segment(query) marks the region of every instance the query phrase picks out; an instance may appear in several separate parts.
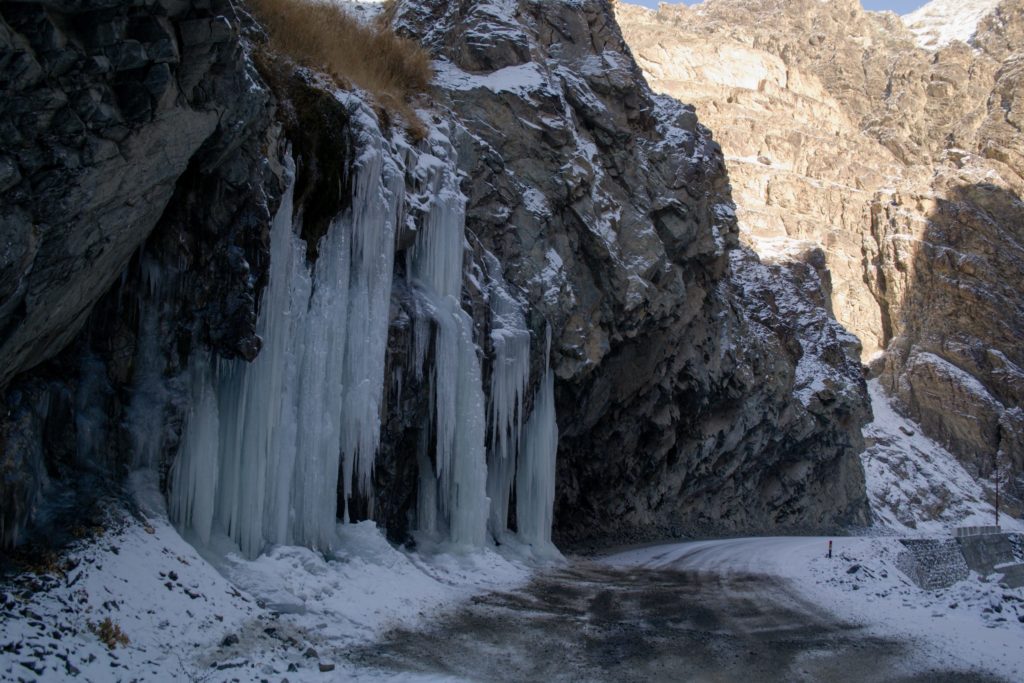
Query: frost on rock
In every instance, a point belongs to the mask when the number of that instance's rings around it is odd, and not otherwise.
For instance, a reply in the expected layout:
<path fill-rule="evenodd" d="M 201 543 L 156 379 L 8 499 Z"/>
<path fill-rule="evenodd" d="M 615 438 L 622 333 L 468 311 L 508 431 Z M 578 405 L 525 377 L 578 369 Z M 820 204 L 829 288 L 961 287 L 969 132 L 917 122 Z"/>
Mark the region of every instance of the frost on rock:
<path fill-rule="evenodd" d="M 552 248 L 545 253 L 545 266 L 531 282 L 532 285 L 536 285 L 542 293 L 542 298 L 549 306 L 557 306 L 563 292 L 565 292 L 567 301 L 575 306 L 576 298 L 571 283 L 565 271 L 564 261 L 556 250 Z"/>
<path fill-rule="evenodd" d="M 997 404 L 996 400 L 982 383 L 974 376 L 950 362 L 935 354 L 924 351 L 916 351 L 908 359 L 906 364 L 909 371 L 913 371 L 917 366 L 926 366 L 932 368 L 937 373 L 949 379 L 950 383 L 956 385 L 959 389 L 976 397 L 977 402 L 981 404 Z"/>
<path fill-rule="evenodd" d="M 789 331 L 794 335 L 799 347 L 793 382 L 793 394 L 804 407 L 814 411 L 842 396 L 853 397 L 864 389 L 848 379 L 860 375 L 859 365 L 849 351 L 855 348 L 859 351 L 859 341 L 828 315 L 821 304 L 821 284 L 819 275 L 807 264 L 797 260 L 771 264 L 751 259 L 749 253 L 737 250 L 731 255 L 735 280 L 742 285 L 744 294 L 751 302 L 759 302 L 752 307 L 753 319 L 762 324 L 776 316 L 791 323 Z"/>

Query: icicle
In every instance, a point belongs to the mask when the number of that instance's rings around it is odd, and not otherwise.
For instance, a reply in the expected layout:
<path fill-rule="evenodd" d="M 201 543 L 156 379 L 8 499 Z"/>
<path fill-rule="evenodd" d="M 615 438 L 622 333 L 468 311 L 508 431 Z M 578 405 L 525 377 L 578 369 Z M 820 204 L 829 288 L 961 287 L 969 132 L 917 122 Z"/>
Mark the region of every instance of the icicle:
<path fill-rule="evenodd" d="M 369 494 L 373 462 L 379 444 L 381 408 L 384 394 L 386 352 L 390 317 L 390 302 L 394 264 L 394 242 L 397 225 L 403 213 L 404 175 L 390 164 L 385 165 L 385 155 L 378 153 L 367 160 L 361 178 L 374 179 L 374 183 L 360 182 L 353 197 L 353 243 L 351 247 L 352 282 L 348 298 L 346 352 L 343 377 L 345 389 L 341 428 L 344 459 L 344 500 L 350 500 L 354 484 L 363 494 Z"/>
<path fill-rule="evenodd" d="M 551 333 L 548 327 L 545 356 L 546 362 L 545 373 L 536 396 L 532 413 L 526 425 L 516 478 L 516 508 L 519 538 L 541 556 L 556 557 L 560 554 L 551 542 L 558 436 L 554 400 L 554 378 L 549 366 Z"/>
<path fill-rule="evenodd" d="M 480 547 L 484 544 L 489 501 L 486 496 L 485 432 L 486 428 L 485 399 L 482 387 L 482 375 L 476 347 L 472 337 L 472 322 L 468 314 L 460 310 L 457 318 L 458 348 L 459 360 L 456 372 L 456 386 L 457 398 L 455 418 L 457 422 L 449 472 L 443 481 L 443 488 L 449 501 L 450 537 L 453 544 Z"/>
<path fill-rule="evenodd" d="M 421 494 L 430 491 L 431 485 L 423 483 L 425 476 L 437 479 L 436 503 L 438 514 L 448 523 L 448 539 L 456 545 L 482 546 L 485 540 L 488 509 L 486 490 L 485 434 L 486 420 L 481 370 L 473 335 L 473 319 L 461 308 L 465 218 L 465 199 L 458 187 L 455 152 L 449 141 L 435 131 L 431 139 L 433 154 L 421 154 L 415 173 L 431 200 L 425 223 L 411 254 L 411 269 L 424 309 L 434 324 L 434 361 L 431 374 L 436 468 L 420 468 Z M 416 367 L 421 374 L 429 342 L 430 326 L 421 319 L 415 327 Z M 436 526 L 432 515 L 421 510 L 420 530 L 429 532 Z"/>
<path fill-rule="evenodd" d="M 75 416 L 76 456 L 81 463 L 93 463 L 106 462 L 103 445 L 110 439 L 106 427 L 108 419 L 105 402 L 112 392 L 107 376 L 106 365 L 90 352 L 83 357 L 81 368 L 81 378 L 75 396 Z"/>
<path fill-rule="evenodd" d="M 241 361 L 223 361 L 213 364 L 201 353 L 192 360 L 193 407 L 186 425 L 182 446 L 171 473 L 170 506 L 172 518 L 181 526 L 193 529 L 205 544 L 215 526 L 237 543 L 244 554 L 255 557 L 267 543 L 291 542 L 291 482 L 296 453 L 296 382 L 304 341 L 302 331 L 310 294 L 310 281 L 305 262 L 305 248 L 292 229 L 293 187 L 289 184 L 272 227 L 269 281 L 262 301 L 257 330 L 264 342 L 262 353 L 251 365 Z"/>
<path fill-rule="evenodd" d="M 174 484 L 170 501 L 170 515 L 183 526 L 194 530 L 203 543 L 209 543 L 215 515 L 214 503 L 219 470 L 217 459 L 209 456 L 217 451 L 217 444 L 219 437 L 219 419 L 216 395 L 211 382 L 208 362 L 194 365 L 192 381 L 193 393 L 191 405 L 187 420 L 188 428 L 184 433 L 180 453 L 172 466 L 170 476 Z"/>
<path fill-rule="evenodd" d="M 487 493 L 491 502 L 489 522 L 492 534 L 499 538 L 507 529 L 509 504 L 515 473 L 515 462 L 522 430 L 523 402 L 529 380 L 530 362 L 530 333 L 527 327 L 521 304 L 513 298 L 504 284 L 500 263 L 492 254 L 486 253 L 485 260 L 488 271 L 489 284 L 488 288 L 491 317 L 491 341 L 495 356 L 492 363 L 489 420 L 490 425 Z"/>
<path fill-rule="evenodd" d="M 139 327 L 131 401 L 126 412 L 126 425 L 132 441 L 133 467 L 155 468 L 159 461 L 165 424 L 164 408 L 169 398 L 163 375 L 166 364 L 161 348 L 161 341 L 164 336 L 160 327 L 161 311 L 165 299 L 164 274 L 159 264 L 143 256 L 140 265 L 141 290 L 138 297 Z"/>
<path fill-rule="evenodd" d="M 417 447 L 417 461 L 420 474 L 418 481 L 418 507 L 417 511 L 420 531 L 432 535 L 438 533 L 437 522 L 437 480 L 432 474 L 432 468 L 428 454 L 429 443 L 431 432 L 428 421 L 420 431 Z"/>

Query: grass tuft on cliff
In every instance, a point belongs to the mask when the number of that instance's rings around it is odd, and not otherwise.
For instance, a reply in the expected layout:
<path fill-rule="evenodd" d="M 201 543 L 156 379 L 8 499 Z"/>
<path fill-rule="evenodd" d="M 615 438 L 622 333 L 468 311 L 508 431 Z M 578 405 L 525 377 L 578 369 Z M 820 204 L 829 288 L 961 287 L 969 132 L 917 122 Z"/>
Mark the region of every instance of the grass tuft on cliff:
<path fill-rule="evenodd" d="M 430 54 L 415 42 L 397 35 L 392 31 L 384 16 L 375 22 L 366 25 L 329 0 L 249 0 L 252 8 L 267 30 L 272 50 L 286 56 L 307 67 L 326 72 L 342 87 L 356 86 L 372 93 L 384 116 L 394 112 L 400 113 L 414 135 L 423 126 L 407 102 L 412 96 L 427 91 L 433 75 Z"/>

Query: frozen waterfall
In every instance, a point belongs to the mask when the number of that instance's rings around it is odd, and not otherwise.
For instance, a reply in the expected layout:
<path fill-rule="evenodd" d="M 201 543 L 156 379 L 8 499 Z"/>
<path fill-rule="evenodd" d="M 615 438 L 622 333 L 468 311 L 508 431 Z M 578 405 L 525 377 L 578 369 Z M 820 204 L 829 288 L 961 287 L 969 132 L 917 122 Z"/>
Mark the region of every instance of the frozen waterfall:
<path fill-rule="evenodd" d="M 207 542 L 215 529 L 227 534 L 251 558 L 269 544 L 291 543 L 329 550 L 335 546 L 340 471 L 344 500 L 348 500 L 355 486 L 367 493 L 379 435 L 395 235 L 404 197 L 403 169 L 378 133 L 363 135 L 363 153 L 356 162 L 353 207 L 337 218 L 321 242 L 315 267 L 308 266 L 305 245 L 293 229 L 293 187 L 287 191 L 272 228 L 270 276 L 257 327 L 265 346 L 253 364 L 233 360 L 211 364 L 200 357 L 192 368 L 193 402 L 182 446 L 171 472 L 170 508 L 174 520 Z"/>
<path fill-rule="evenodd" d="M 525 428 L 516 477 L 516 507 L 519 539 L 533 548 L 540 557 L 559 556 L 558 552 L 551 541 L 555 487 L 558 434 L 554 398 L 554 376 L 548 364 L 536 395 L 532 412 Z M 545 358 L 547 363 L 550 356 L 550 327 L 547 331 Z"/>
<path fill-rule="evenodd" d="M 417 217 L 417 240 L 406 253 L 406 270 L 415 295 L 413 370 L 429 394 L 417 452 L 419 473 L 417 521 L 421 539 L 467 549 L 486 545 L 488 524 L 496 538 L 506 533 L 513 492 L 520 540 L 541 557 L 557 555 L 550 541 L 557 441 L 552 374 L 547 370 L 525 426 L 524 399 L 529 383 L 531 342 L 524 303 L 510 293 L 497 258 L 485 253 L 493 364 L 486 400 L 481 355 L 472 317 L 461 305 L 466 252 L 465 197 L 460 190 L 455 148 L 441 129 L 434 127 L 422 151 L 388 141 L 370 125 L 360 140 L 351 207 L 337 217 L 319 244 L 316 264 L 309 263 L 290 186 L 286 192 L 272 226 L 269 282 L 263 294 L 257 328 L 264 345 L 255 362 L 215 360 L 200 352 L 193 355 L 187 377 L 192 395 L 179 450 L 170 472 L 169 508 L 173 521 L 204 544 L 225 535 L 251 558 L 273 544 L 298 544 L 328 552 L 338 547 L 338 518 L 348 520 L 348 502 L 355 491 L 373 500 L 371 476 L 379 444 L 397 227 Z M 413 185 L 409 201 L 415 213 L 405 207 L 407 182 Z"/>
<path fill-rule="evenodd" d="M 551 542 L 558 435 L 555 412 L 553 375 L 548 365 L 550 356 L 550 329 L 546 331 L 545 356 L 545 373 L 537 390 L 529 420 L 523 425 L 524 399 L 529 382 L 530 368 L 530 333 L 526 323 L 525 306 L 511 294 L 502 276 L 500 262 L 488 252 L 485 257 L 491 318 L 491 340 L 495 355 L 492 363 L 489 419 L 491 427 L 488 463 L 488 494 L 491 500 L 489 523 L 491 532 L 498 541 L 509 542 L 508 527 L 510 500 L 514 490 L 518 542 L 531 548 L 531 554 L 541 559 L 558 558 L 560 554 Z"/>
<path fill-rule="evenodd" d="M 427 443 L 421 440 L 420 469 L 419 524 L 421 533 L 447 535 L 447 540 L 458 546 L 483 546 L 489 505 L 486 490 L 485 432 L 486 428 L 485 403 L 480 362 L 473 336 L 473 321 L 461 304 L 462 278 L 465 247 L 465 198 L 459 189 L 454 147 L 437 129 L 430 138 L 431 154 L 421 154 L 414 175 L 431 202 L 420 233 L 410 255 L 409 269 L 424 311 L 416 326 L 417 370 L 425 372 L 427 352 L 433 340 L 434 359 L 429 371 L 432 428 L 435 458 L 432 464 L 426 454 Z"/>
<path fill-rule="evenodd" d="M 488 289 L 491 317 L 491 339 L 494 355 L 492 364 L 489 419 L 490 425 L 487 492 L 491 502 L 489 524 L 492 533 L 498 538 L 506 531 L 510 500 L 516 469 L 516 459 L 519 451 L 523 422 L 524 399 L 529 381 L 530 367 L 530 333 L 526 323 L 522 304 L 511 295 L 504 283 L 500 264 L 496 257 L 488 253 L 485 258 L 489 283 Z"/>

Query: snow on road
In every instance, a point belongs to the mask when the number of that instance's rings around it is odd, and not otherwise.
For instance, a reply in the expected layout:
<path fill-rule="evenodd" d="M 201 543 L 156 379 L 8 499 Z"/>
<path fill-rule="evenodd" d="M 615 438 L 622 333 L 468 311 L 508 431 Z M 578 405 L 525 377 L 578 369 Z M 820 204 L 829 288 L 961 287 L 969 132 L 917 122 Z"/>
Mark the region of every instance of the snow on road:
<path fill-rule="evenodd" d="M 192 677 L 208 680 L 324 680 L 324 676 L 372 683 L 382 680 L 445 680 L 411 673 L 396 674 L 359 668 L 343 653 L 373 641 L 392 628 L 425 629 L 473 596 L 494 591 L 520 591 L 536 569 L 506 548 L 467 555 L 438 549 L 428 554 L 408 553 L 390 546 L 371 522 L 339 527 L 344 552 L 330 558 L 304 548 L 280 546 L 249 562 L 227 546 L 198 551 L 168 522 L 163 501 L 151 478 L 135 477 L 134 486 L 140 513 L 116 515 L 106 531 L 81 543 L 49 566 L 0 585 L 0 680 L 131 680 L 172 681 Z M 904 548 L 895 537 L 834 538 L 834 558 L 826 559 L 826 537 L 759 538 L 701 541 L 635 549 L 602 559 L 608 568 L 682 569 L 723 575 L 762 574 L 784 580 L 809 601 L 841 621 L 856 621 L 878 636 L 912 641 L 937 666 L 951 670 L 984 669 L 1010 680 L 1024 680 L 1024 590 L 1010 590 L 974 574 L 947 589 L 923 591 L 898 569 Z M 987 524 L 993 512 L 983 489 L 945 449 L 921 435 L 919 427 L 896 413 L 874 381 L 869 384 L 876 420 L 864 430 L 870 446 L 862 457 L 878 533 L 946 538 L 955 524 Z M 110 649 L 101 642 L 105 622 L 108 639 L 114 626 L 128 639 Z M 1021 531 L 1024 524 L 1002 517 L 1004 529 Z"/>
<path fill-rule="evenodd" d="M 469 556 L 441 552 L 425 557 L 392 548 L 371 524 L 358 524 L 344 529 L 346 552 L 330 559 L 302 548 L 279 547 L 251 562 L 229 553 L 207 560 L 179 535 L 159 509 L 143 506 L 141 518 L 132 518 L 73 549 L 56 567 L 0 587 L 0 680 L 121 680 L 174 681 L 192 677 L 210 681 L 249 680 L 287 680 L 420 681 L 452 680 L 417 674 L 369 670 L 354 663 L 344 653 L 369 644 L 391 628 L 428 629 L 474 595 L 495 591 L 519 593 L 532 574 L 532 568 L 489 551 Z M 871 634 L 911 641 L 938 667 L 953 670 L 985 669 L 1009 680 L 1024 680 L 1024 591 L 1003 589 L 974 575 L 950 588 L 931 592 L 918 589 L 896 567 L 902 547 L 896 538 L 834 538 L 834 558 L 825 558 L 828 538 L 762 538 L 702 541 L 634 549 L 601 560 L 611 570 L 632 568 L 696 570 L 711 575 L 762 574 L 786 580 L 801 595 L 838 621 L 863 623 Z M 95 633 L 107 618 L 129 641 L 109 650 Z"/>
<path fill-rule="evenodd" d="M 833 540 L 833 558 L 827 559 L 828 537 L 764 537 L 703 541 L 646 547 L 623 552 L 601 559 L 605 565 L 622 568 L 668 569 L 720 573 L 759 573 L 788 580 L 807 599 L 840 619 L 860 623 L 879 636 L 912 640 L 937 666 L 988 671 L 1012 681 L 1024 680 L 1024 612 L 1024 589 L 1006 589 L 972 572 L 969 578 L 945 589 L 927 591 L 916 587 L 897 567 L 897 559 L 905 549 L 895 537 L 838 537 Z"/>

